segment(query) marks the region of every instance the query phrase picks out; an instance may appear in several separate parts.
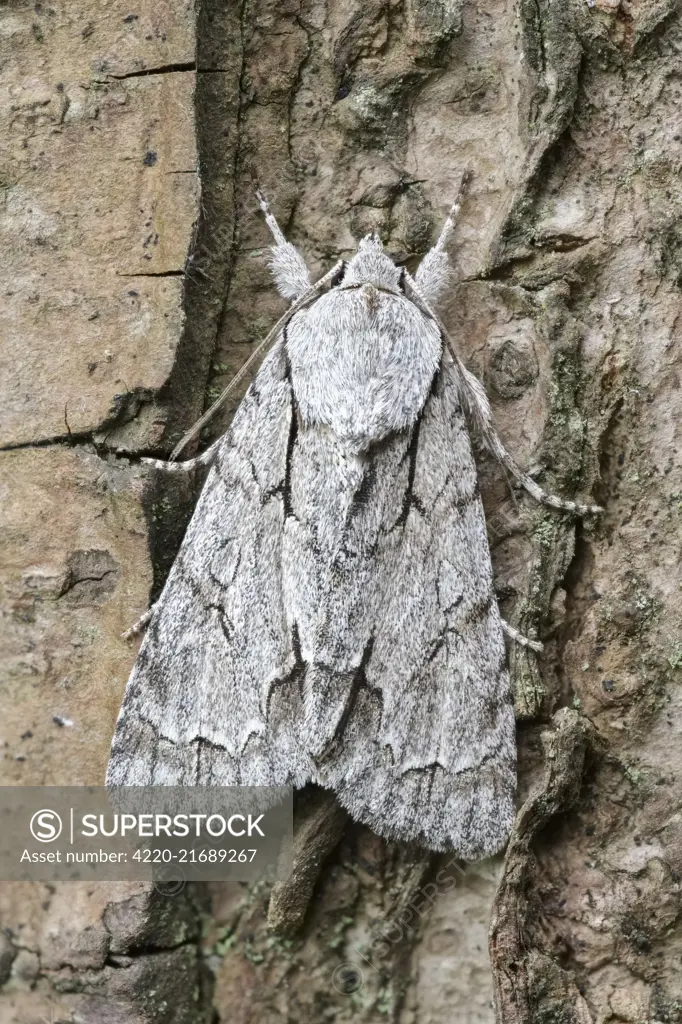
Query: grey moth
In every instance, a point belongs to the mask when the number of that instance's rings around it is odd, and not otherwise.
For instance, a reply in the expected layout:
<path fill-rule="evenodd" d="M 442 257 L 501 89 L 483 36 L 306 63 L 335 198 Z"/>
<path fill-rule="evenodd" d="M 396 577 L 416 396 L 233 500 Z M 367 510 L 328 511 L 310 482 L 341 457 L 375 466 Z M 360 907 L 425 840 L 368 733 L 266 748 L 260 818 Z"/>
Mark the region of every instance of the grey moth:
<path fill-rule="evenodd" d="M 517 467 L 493 428 L 489 404 L 480 382 L 466 369 L 434 308 L 451 280 L 446 246 L 459 207 L 456 203 L 435 247 L 425 255 L 414 277 L 390 259 L 376 236 L 365 237 L 349 262 L 340 262 L 312 286 L 303 256 L 284 238 L 262 195 L 259 199 L 274 238 L 269 262 L 277 287 L 292 305 L 267 340 L 275 339 L 225 435 L 195 460 L 153 464 L 176 472 L 210 464 L 207 478 L 175 563 L 157 603 L 139 622 L 148 626 L 126 690 L 111 750 L 107 785 L 318 785 L 333 791 L 353 817 L 387 838 L 409 840 L 471 860 L 494 853 L 506 842 L 513 820 L 516 782 L 515 723 L 503 633 L 536 648 L 500 619 L 470 434 L 474 432 L 536 499 L 577 513 L 599 510 L 551 497 Z"/>

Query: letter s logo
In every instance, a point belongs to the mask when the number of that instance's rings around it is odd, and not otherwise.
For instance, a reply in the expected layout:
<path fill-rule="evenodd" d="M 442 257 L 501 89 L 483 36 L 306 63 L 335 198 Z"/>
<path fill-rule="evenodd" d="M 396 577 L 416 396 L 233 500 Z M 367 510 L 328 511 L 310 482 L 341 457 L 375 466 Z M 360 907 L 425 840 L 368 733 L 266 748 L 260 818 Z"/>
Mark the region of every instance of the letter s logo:
<path fill-rule="evenodd" d="M 60 817 L 55 811 L 48 809 L 44 809 L 35 812 L 30 821 L 30 830 L 34 838 L 41 842 L 50 842 L 58 838 L 62 830 L 62 822 Z"/>

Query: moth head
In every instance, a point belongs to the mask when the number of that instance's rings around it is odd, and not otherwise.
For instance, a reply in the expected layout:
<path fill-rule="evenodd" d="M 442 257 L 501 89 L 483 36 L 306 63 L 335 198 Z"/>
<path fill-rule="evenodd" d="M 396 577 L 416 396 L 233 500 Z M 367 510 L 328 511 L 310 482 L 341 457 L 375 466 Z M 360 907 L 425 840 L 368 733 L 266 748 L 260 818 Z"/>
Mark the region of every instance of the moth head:
<path fill-rule="evenodd" d="M 367 284 L 372 285 L 379 289 L 401 294 L 400 282 L 402 271 L 384 251 L 382 243 L 377 235 L 371 234 L 364 237 L 359 243 L 356 255 L 348 262 L 340 288 L 358 287 Z"/>

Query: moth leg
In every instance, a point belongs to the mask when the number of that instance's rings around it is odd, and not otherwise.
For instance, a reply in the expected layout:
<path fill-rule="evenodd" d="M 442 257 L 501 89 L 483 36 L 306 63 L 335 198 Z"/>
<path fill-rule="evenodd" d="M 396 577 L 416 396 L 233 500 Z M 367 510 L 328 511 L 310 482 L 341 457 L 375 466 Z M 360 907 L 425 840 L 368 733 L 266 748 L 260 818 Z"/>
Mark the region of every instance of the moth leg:
<path fill-rule="evenodd" d="M 483 443 L 490 452 L 509 472 L 516 480 L 536 501 L 558 510 L 563 510 L 582 516 L 600 513 L 604 510 L 600 506 L 586 505 L 561 498 L 546 491 L 541 487 L 526 473 L 520 468 L 501 440 L 492 422 L 492 415 L 489 403 L 481 382 L 460 363 L 459 367 L 463 380 L 463 395 L 464 403 Z"/>
<path fill-rule="evenodd" d="M 121 637 L 126 640 L 131 639 L 143 631 L 151 620 L 156 604 L 155 602 L 128 630 L 121 634 Z"/>
<path fill-rule="evenodd" d="M 211 465 L 217 454 L 222 438 L 222 437 L 216 441 L 204 452 L 195 458 L 180 462 L 159 460 L 145 457 L 141 459 L 141 462 L 158 470 L 171 473 L 186 473 L 198 468 Z"/>
<path fill-rule="evenodd" d="M 311 287 L 309 271 L 302 256 L 294 246 L 287 241 L 277 222 L 261 189 L 257 186 L 256 194 L 267 224 L 273 236 L 275 243 L 270 249 L 268 265 L 280 295 L 287 299 L 296 299 Z"/>
<path fill-rule="evenodd" d="M 421 261 L 415 275 L 415 282 L 421 294 L 430 302 L 435 302 L 446 289 L 451 282 L 452 276 L 452 266 L 445 247 L 453 232 L 457 222 L 464 194 L 471 176 L 468 170 L 462 177 L 456 198 L 442 229 L 436 245 L 427 252 Z"/>
<path fill-rule="evenodd" d="M 405 279 L 424 310 L 433 320 L 439 328 L 452 358 L 457 368 L 460 379 L 460 395 L 467 417 L 481 441 L 490 452 L 537 501 L 556 509 L 568 511 L 579 515 L 598 514 L 604 510 L 599 506 L 586 505 L 563 499 L 544 490 L 526 473 L 517 464 L 502 442 L 493 424 L 492 413 L 488 399 L 482 384 L 464 365 L 458 354 L 453 341 L 443 323 L 419 289 L 416 280 L 407 272 Z"/>
<path fill-rule="evenodd" d="M 540 652 L 544 650 L 544 646 L 541 642 L 532 640 L 526 637 L 503 619 L 501 619 L 502 629 L 507 635 L 521 646 L 530 648 L 535 651 Z"/>
<path fill-rule="evenodd" d="M 292 873 L 286 880 L 274 883 L 271 892 L 267 918 L 269 930 L 283 936 L 291 935 L 298 931 L 303 923 L 323 863 L 338 844 L 349 817 L 348 812 L 340 806 L 333 793 L 325 790 L 314 790 L 303 795 L 304 805 L 295 813 L 292 857 L 293 861 Z"/>

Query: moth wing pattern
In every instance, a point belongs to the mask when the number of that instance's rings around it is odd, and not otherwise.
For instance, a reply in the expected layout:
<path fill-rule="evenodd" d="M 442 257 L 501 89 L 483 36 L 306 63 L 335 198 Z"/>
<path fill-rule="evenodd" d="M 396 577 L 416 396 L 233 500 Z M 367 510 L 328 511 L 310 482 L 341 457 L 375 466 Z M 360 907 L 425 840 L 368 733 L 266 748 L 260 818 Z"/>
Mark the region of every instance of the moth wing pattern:
<path fill-rule="evenodd" d="M 354 481 L 344 486 L 342 457 L 335 437 L 315 431 L 297 457 L 338 476 L 329 483 L 330 500 L 307 508 L 315 527 L 291 547 L 286 582 L 298 573 L 289 600 L 295 608 L 307 593 L 314 603 L 314 615 L 301 614 L 301 643 L 315 649 L 306 659 L 304 744 L 315 764 L 315 781 L 333 789 L 353 817 L 389 837 L 412 840 L 433 849 L 453 849 L 468 860 L 495 853 L 505 842 L 513 820 L 516 779 L 515 723 L 502 626 L 495 596 L 485 522 L 468 432 L 459 398 L 457 372 L 446 352 L 423 411 L 412 428 L 370 448 Z M 304 504 L 313 489 L 294 452 L 295 473 L 302 485 L 299 501 Z M 319 553 L 320 537 L 331 537 L 326 565 L 333 566 L 334 585 Z M 300 521 L 307 516 L 293 505 Z M 341 525 L 334 537 L 333 521 Z"/>
<path fill-rule="evenodd" d="M 281 342 L 268 355 L 224 436 L 177 557 L 153 613 L 127 687 L 114 738 L 107 776 L 107 785 L 300 785 L 310 777 L 310 767 L 293 739 L 300 710 L 297 655 L 282 603 L 281 551 L 287 472 L 287 452 L 292 426 L 292 394 Z"/>

